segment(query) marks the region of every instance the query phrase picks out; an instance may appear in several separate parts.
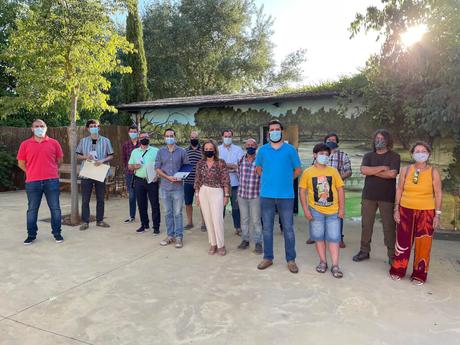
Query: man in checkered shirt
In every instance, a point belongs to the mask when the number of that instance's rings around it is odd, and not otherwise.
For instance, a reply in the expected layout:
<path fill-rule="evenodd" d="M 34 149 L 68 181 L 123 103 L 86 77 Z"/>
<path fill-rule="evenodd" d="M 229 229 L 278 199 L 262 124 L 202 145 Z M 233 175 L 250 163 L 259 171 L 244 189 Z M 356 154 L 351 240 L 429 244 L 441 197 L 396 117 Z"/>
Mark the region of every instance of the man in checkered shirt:
<path fill-rule="evenodd" d="M 329 132 L 324 138 L 324 142 L 331 150 L 331 154 L 329 158 L 329 165 L 337 169 L 340 173 L 341 177 L 344 181 L 352 175 L 352 171 L 350 159 L 346 153 L 338 149 L 339 140 L 338 135 L 334 132 Z M 346 246 L 343 240 L 344 237 L 343 232 L 343 219 L 340 219 L 341 240 L 340 244 L 340 248 L 345 248 Z M 308 239 L 306 243 L 311 244 L 315 243 L 315 241 Z"/>
<path fill-rule="evenodd" d="M 252 228 L 252 237 L 255 244 L 254 252 L 257 254 L 263 254 L 262 239 L 261 211 L 260 204 L 260 177 L 256 171 L 255 160 L 257 147 L 257 143 L 255 139 L 249 138 L 246 142 L 245 146 L 246 150 L 246 154 L 239 160 L 237 173 L 239 182 L 238 197 L 238 201 L 241 219 L 242 241 L 238 248 L 241 249 L 247 249 L 249 246 L 249 224 Z"/>

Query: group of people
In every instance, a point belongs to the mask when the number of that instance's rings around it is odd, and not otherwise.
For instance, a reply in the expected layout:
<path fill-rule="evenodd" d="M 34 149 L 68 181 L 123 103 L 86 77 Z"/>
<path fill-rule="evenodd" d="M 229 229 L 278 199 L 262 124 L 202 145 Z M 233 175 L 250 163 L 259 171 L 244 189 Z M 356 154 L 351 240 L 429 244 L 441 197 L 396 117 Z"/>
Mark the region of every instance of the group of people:
<path fill-rule="evenodd" d="M 229 129 L 222 132 L 222 144 L 218 146 L 214 140 L 200 141 L 197 131 L 190 132 L 190 145 L 186 150 L 177 145 L 175 131 L 169 128 L 164 131 L 164 146 L 159 149 L 150 145 L 149 134 L 138 130 L 136 126 L 129 127 L 129 139 L 122 145 L 122 156 L 129 199 L 129 217 L 123 222 L 130 223 L 135 221 L 137 205 L 140 221 L 139 234 L 150 229 L 148 206 L 150 202 L 152 231 L 155 236 L 160 234 L 160 197 L 164 208 L 167 235 L 159 244 L 163 246 L 173 245 L 177 248 L 183 248 L 184 229 L 193 229 L 193 201 L 201 210 L 201 231 L 207 231 L 210 246 L 207 254 L 225 255 L 224 219 L 226 206 L 230 201 L 235 234 L 243 237 L 238 249 L 245 250 L 253 242 L 254 252 L 264 256 L 256 268 L 263 270 L 273 265 L 273 234 L 275 214 L 278 213 L 285 244 L 285 258 L 290 272 L 297 273 L 294 222 L 295 181 L 300 175 L 299 194 L 303 213 L 308 221 L 310 236 L 306 244 L 314 244 L 320 261 L 315 270 L 322 274 L 328 270 L 327 249 L 331 260 L 330 270 L 333 277 L 342 279 L 343 273 L 339 265 L 339 248 L 344 248 L 343 221 L 345 214 L 344 180 L 352 175 L 351 163 L 347 154 L 339 149 L 339 136 L 335 133 L 328 133 L 322 142 L 313 147 L 313 164 L 303 171 L 297 150 L 284 140 L 282 123 L 275 119 L 268 123 L 267 143 L 259 148 L 255 138 L 245 140 L 245 150 L 233 143 L 233 132 Z M 400 169 L 400 155 L 393 150 L 393 142 L 388 130 L 377 130 L 372 137 L 372 151 L 364 155 L 360 171 L 365 176 L 361 213 L 362 219 L 361 248 L 352 260 L 359 262 L 370 258 L 372 236 L 377 209 L 381 217 L 392 279 L 399 280 L 405 276 L 412 246 L 416 246 L 411 280 L 416 284 L 422 284 L 427 280 L 433 231 L 440 223 L 442 192 L 440 172 L 428 163 L 431 153 L 430 145 L 417 141 L 410 151 L 414 163 Z M 59 177 L 58 169 L 64 155 L 59 143 L 46 135 L 47 127 L 41 119 L 32 123 L 32 137 L 21 143 L 17 157 L 19 166 L 26 174 L 26 190 L 28 199 L 27 222 L 28 236 L 23 244 L 32 244 L 37 235 L 37 213 L 44 193 L 50 209 L 52 233 L 57 243 L 62 243 Z M 86 124 L 89 135 L 80 141 L 76 150 L 77 156 L 82 162 L 93 161 L 95 165 L 106 164 L 113 158 L 114 152 L 110 140 L 99 133 L 99 121 L 90 119 Z M 89 203 L 94 185 L 96 192 L 96 226 L 111 227 L 104 220 L 104 205 L 105 183 L 81 176 L 82 209 L 80 230 L 88 230 L 90 215 Z M 184 202 L 188 223 L 184 226 L 182 211 Z M 188 171 L 184 179 L 177 173 Z"/>

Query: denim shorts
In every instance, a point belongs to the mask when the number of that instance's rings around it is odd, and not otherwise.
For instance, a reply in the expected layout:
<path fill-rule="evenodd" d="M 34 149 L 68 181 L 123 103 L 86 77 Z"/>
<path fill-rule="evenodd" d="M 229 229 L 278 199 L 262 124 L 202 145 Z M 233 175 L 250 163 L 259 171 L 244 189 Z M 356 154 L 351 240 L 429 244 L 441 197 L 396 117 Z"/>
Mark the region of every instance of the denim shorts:
<path fill-rule="evenodd" d="M 310 222 L 310 238 L 315 241 L 325 241 L 333 243 L 339 243 L 341 240 L 340 223 L 340 219 L 337 213 L 329 215 L 321 213 L 310 207 L 310 211 L 313 217 L 313 218 Z"/>
<path fill-rule="evenodd" d="M 194 186 L 193 184 L 184 183 L 184 201 L 185 205 L 192 205 L 193 203 L 195 191 Z"/>

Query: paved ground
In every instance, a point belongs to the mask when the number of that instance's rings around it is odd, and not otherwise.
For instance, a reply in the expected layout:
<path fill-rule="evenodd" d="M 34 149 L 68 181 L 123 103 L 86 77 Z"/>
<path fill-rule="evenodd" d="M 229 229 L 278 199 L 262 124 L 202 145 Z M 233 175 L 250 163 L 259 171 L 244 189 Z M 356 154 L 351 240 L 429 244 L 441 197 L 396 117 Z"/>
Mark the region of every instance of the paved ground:
<path fill-rule="evenodd" d="M 329 273 L 321 275 L 314 271 L 317 259 L 313 246 L 305 246 L 306 224 L 303 219 L 296 219 L 299 274 L 293 276 L 284 266 L 282 237 L 276 232 L 276 264 L 263 272 L 256 270 L 260 258 L 251 252 L 239 252 L 236 248 L 240 240 L 232 233 L 228 216 L 226 237 L 229 254 L 225 257 L 208 257 L 207 235 L 196 229 L 186 232 L 184 249 L 158 246 L 160 239 L 147 234 L 135 234 L 134 230 L 138 224 L 124 225 L 122 221 L 126 215 L 126 199 L 110 199 L 106 209 L 107 221 L 113 225 L 110 229 L 91 228 L 84 233 L 66 226 L 63 231 L 65 242 L 57 245 L 49 233 L 49 224 L 40 222 L 41 231 L 35 244 L 27 247 L 22 245 L 25 235 L 25 212 L 26 198 L 24 192 L 0 193 L 0 345 L 115 344 L 239 344 L 369 344 L 373 345 L 396 344 L 460 344 L 460 265 L 455 262 L 460 258 L 459 242 L 435 241 L 432 253 L 432 264 L 428 283 L 420 287 L 411 285 L 408 280 L 393 282 L 388 277 L 380 225 L 376 229 L 371 261 L 356 264 L 350 259 L 358 247 L 360 230 L 358 224 L 346 223 L 347 248 L 341 252 L 345 278 L 336 281 Z M 68 195 L 62 195 L 63 211 L 69 210 Z M 40 216 L 49 217 L 45 201 Z"/>

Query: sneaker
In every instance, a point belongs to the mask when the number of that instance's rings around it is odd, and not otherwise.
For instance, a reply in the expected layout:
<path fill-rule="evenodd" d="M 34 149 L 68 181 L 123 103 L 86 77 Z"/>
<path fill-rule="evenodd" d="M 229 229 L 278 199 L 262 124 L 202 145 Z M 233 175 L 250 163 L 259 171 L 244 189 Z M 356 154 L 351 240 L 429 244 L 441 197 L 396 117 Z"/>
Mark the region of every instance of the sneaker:
<path fill-rule="evenodd" d="M 140 226 L 136 231 L 137 233 L 141 233 L 145 232 L 145 230 L 144 226 Z"/>
<path fill-rule="evenodd" d="M 160 234 L 160 230 L 158 229 L 153 229 L 153 236 L 158 236 Z"/>
<path fill-rule="evenodd" d="M 89 224 L 88 223 L 84 223 L 80 226 L 79 230 L 82 231 L 87 230 L 89 228 Z"/>
<path fill-rule="evenodd" d="M 183 239 L 181 237 L 177 237 L 175 243 L 176 241 L 175 246 L 175 248 L 182 248 L 183 246 Z"/>
<path fill-rule="evenodd" d="M 189 230 L 193 229 L 194 225 L 192 224 L 187 224 L 184 228 L 184 230 Z"/>
<path fill-rule="evenodd" d="M 255 246 L 254 253 L 258 254 L 262 254 L 263 252 L 263 247 L 261 243 L 256 243 Z"/>
<path fill-rule="evenodd" d="M 65 240 L 64 239 L 61 234 L 56 235 L 54 236 L 56 243 L 61 243 Z"/>
<path fill-rule="evenodd" d="M 97 226 L 105 228 L 110 228 L 110 225 L 107 223 L 103 221 L 99 221 L 96 223 L 96 227 Z"/>
<path fill-rule="evenodd" d="M 130 223 L 134 222 L 135 218 L 130 218 L 132 217 L 128 218 L 125 220 L 124 221 L 125 225 L 126 223 Z"/>
<path fill-rule="evenodd" d="M 175 239 L 172 237 L 169 236 L 167 237 L 163 240 L 160 243 L 161 246 L 166 246 L 170 244 L 175 242 Z"/>
<path fill-rule="evenodd" d="M 315 242 L 315 241 L 309 238 L 306 242 L 306 244 L 314 244 Z"/>
<path fill-rule="evenodd" d="M 235 235 L 240 236 L 242 235 L 242 230 L 240 229 L 235 229 Z"/>
<path fill-rule="evenodd" d="M 353 261 L 358 262 L 369 259 L 370 257 L 369 253 L 366 253 L 362 251 L 360 251 L 354 256 L 352 257 Z"/>
<path fill-rule="evenodd" d="M 26 239 L 25 241 L 24 239 L 24 245 L 31 245 L 36 238 L 37 237 L 32 237 L 28 236 Z"/>
<path fill-rule="evenodd" d="M 249 247 L 249 243 L 250 242 L 246 241 L 243 240 L 238 247 L 238 249 L 244 250 L 248 248 Z"/>
<path fill-rule="evenodd" d="M 207 228 L 205 224 L 204 224 L 202 225 L 201 226 L 201 231 L 203 232 L 207 232 Z"/>

